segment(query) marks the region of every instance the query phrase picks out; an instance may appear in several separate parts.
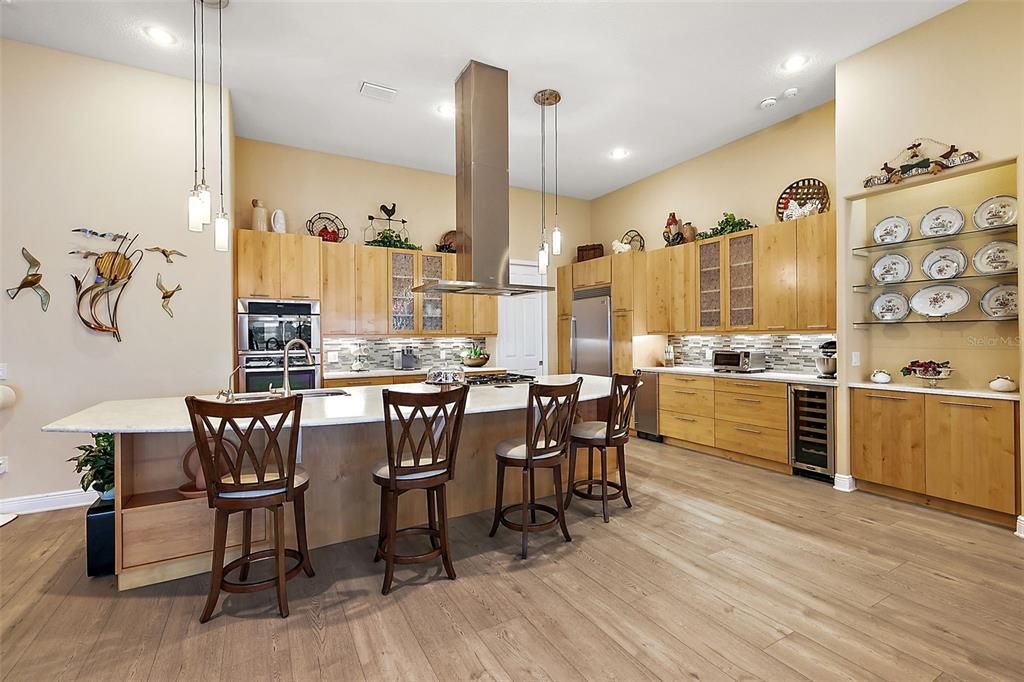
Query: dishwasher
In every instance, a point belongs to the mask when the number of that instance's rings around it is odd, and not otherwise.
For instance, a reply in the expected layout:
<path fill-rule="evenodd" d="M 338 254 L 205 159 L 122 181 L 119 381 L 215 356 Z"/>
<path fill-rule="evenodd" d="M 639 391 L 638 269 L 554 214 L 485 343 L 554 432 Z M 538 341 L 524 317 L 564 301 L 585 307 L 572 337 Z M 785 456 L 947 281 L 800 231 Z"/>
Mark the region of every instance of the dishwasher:
<path fill-rule="evenodd" d="M 637 390 L 635 416 L 635 427 L 638 437 L 661 442 L 662 438 L 659 432 L 659 400 L 658 396 L 659 372 L 640 371 L 641 384 Z"/>

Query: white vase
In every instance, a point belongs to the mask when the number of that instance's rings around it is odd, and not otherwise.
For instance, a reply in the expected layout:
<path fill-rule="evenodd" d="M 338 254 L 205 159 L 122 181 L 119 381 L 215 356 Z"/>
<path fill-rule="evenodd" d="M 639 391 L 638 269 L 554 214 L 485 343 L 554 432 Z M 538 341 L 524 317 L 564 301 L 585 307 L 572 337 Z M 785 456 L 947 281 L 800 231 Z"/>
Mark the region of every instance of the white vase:
<path fill-rule="evenodd" d="M 116 489 L 112 488 L 99 494 L 100 499 L 106 501 L 110 501 L 114 499 L 115 495 L 115 490 Z"/>

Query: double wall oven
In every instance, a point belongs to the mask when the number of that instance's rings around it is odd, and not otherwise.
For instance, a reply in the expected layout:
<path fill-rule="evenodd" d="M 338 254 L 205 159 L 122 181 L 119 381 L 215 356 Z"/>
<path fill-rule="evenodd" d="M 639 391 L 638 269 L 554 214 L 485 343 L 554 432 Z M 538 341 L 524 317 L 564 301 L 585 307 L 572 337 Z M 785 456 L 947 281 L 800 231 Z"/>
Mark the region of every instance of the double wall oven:
<path fill-rule="evenodd" d="M 244 392 L 260 392 L 282 387 L 284 375 L 284 348 L 289 341 L 298 338 L 307 343 L 311 351 L 313 363 L 308 364 L 304 351 L 293 348 L 289 358 L 291 387 L 296 390 L 320 388 L 320 302 L 312 300 L 239 299 L 237 305 L 237 338 L 240 372 L 239 389 Z"/>

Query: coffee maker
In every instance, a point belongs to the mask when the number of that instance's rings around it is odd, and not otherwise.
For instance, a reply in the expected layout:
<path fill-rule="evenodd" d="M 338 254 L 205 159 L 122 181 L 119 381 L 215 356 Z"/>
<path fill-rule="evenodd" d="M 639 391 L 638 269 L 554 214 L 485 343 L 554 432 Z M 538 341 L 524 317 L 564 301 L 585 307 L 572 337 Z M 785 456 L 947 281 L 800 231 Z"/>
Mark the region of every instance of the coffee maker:
<path fill-rule="evenodd" d="M 832 339 L 821 344 L 818 350 L 820 354 L 815 357 L 815 361 L 816 367 L 819 373 L 817 378 L 828 379 L 835 379 L 837 371 L 837 342 Z"/>

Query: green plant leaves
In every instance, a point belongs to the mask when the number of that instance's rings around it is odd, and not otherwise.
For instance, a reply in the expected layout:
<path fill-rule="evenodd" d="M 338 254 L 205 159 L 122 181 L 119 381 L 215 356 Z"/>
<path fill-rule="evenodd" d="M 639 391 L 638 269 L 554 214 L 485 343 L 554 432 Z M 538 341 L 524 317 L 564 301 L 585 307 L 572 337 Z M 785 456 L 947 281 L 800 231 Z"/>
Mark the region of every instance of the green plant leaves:
<path fill-rule="evenodd" d="M 96 433 L 92 435 L 95 443 L 77 446 L 81 454 L 66 461 L 75 462 L 75 473 L 84 473 L 80 480 L 81 488 L 86 491 L 91 488 L 101 493 L 114 488 L 114 437 L 112 433 Z"/>

